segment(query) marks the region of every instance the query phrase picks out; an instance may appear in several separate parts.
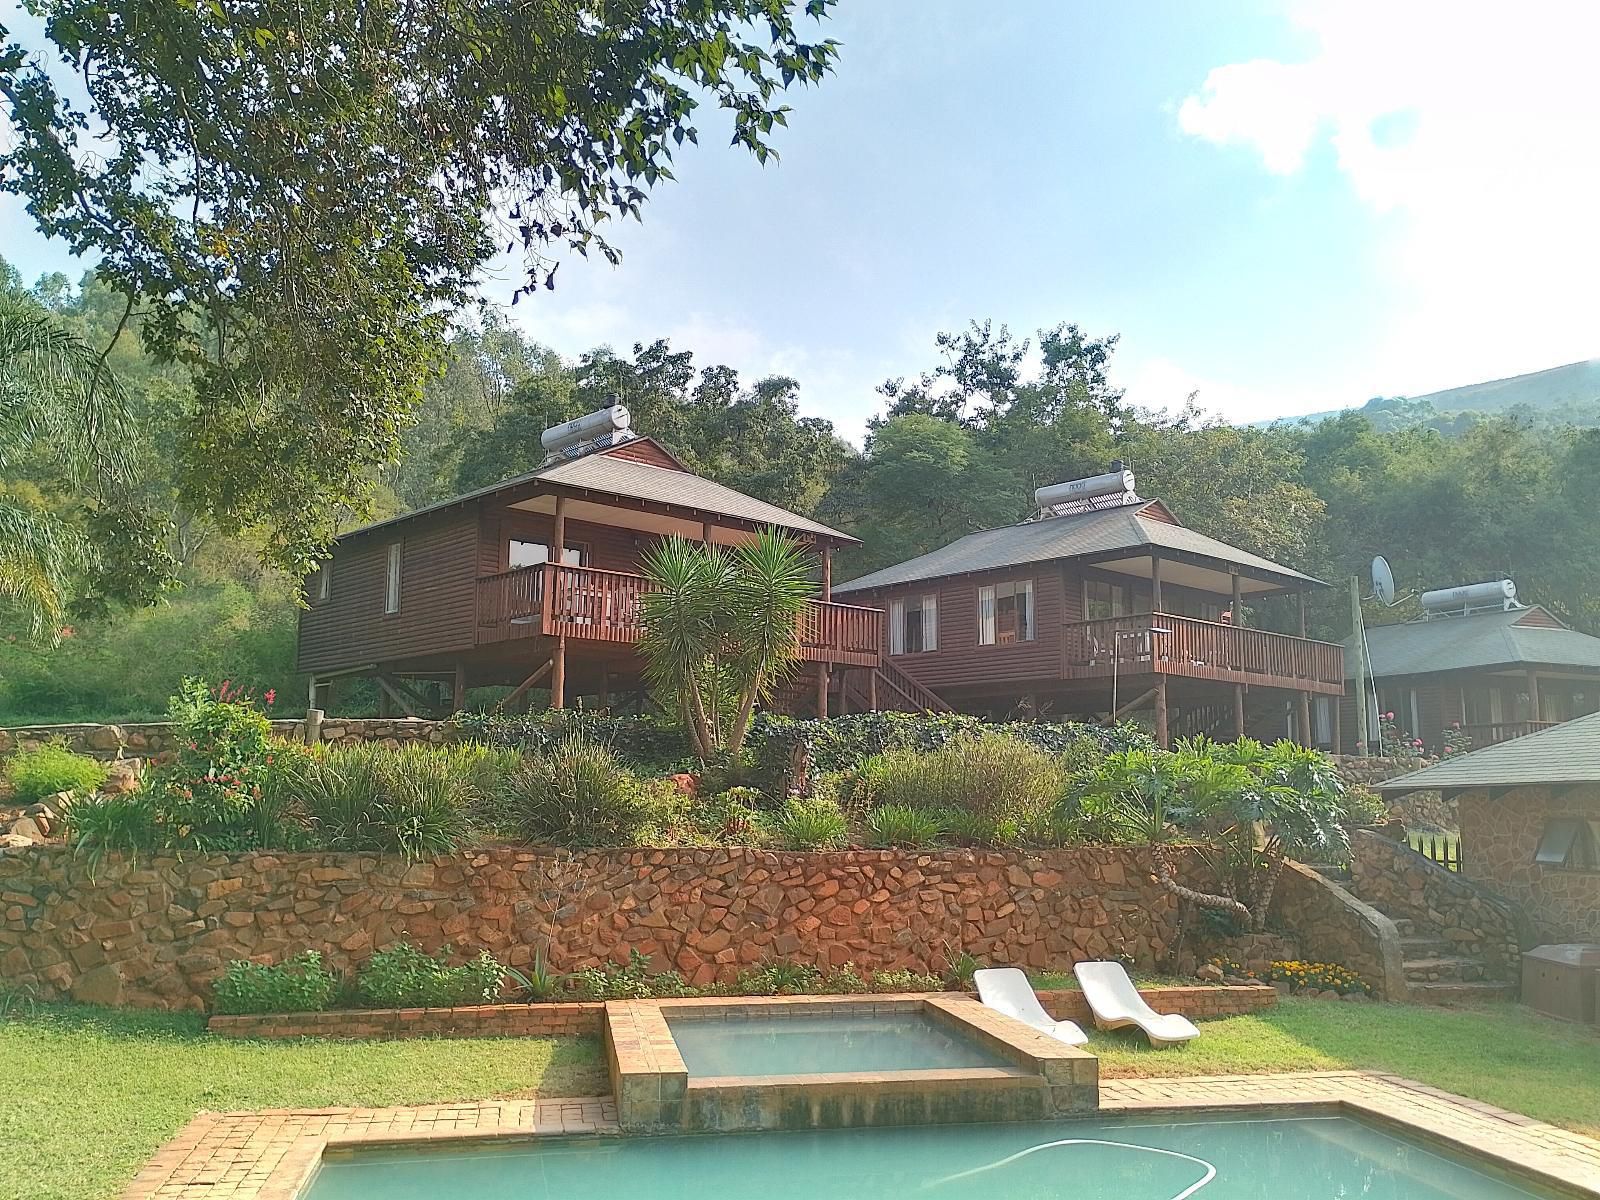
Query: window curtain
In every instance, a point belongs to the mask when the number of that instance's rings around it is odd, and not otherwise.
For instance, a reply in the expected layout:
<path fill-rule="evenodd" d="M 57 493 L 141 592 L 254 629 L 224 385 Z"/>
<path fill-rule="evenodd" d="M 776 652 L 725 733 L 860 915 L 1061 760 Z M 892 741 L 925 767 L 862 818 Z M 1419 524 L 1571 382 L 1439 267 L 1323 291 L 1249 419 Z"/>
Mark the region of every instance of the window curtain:
<path fill-rule="evenodd" d="M 922 647 L 924 651 L 937 650 L 937 595 L 926 595 L 921 600 Z"/>
<path fill-rule="evenodd" d="M 1019 640 L 1029 641 L 1034 640 L 1033 582 L 1029 580 L 1016 584 L 1016 595 L 1018 607 L 1018 626 Z"/>
<path fill-rule="evenodd" d="M 900 655 L 905 653 L 905 602 L 901 600 L 892 600 L 890 608 L 889 650 L 891 655 Z"/>
<path fill-rule="evenodd" d="M 996 640 L 996 591 L 994 585 L 986 585 L 979 588 L 979 643 L 983 645 L 994 645 Z"/>

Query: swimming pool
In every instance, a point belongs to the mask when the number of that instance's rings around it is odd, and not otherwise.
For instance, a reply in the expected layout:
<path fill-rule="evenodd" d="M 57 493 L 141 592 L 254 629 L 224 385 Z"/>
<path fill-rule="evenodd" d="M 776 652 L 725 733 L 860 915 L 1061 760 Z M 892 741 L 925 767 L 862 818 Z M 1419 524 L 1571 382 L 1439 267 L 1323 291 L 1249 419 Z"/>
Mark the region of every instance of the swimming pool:
<path fill-rule="evenodd" d="M 959 1069 L 1014 1066 L 1012 1062 L 950 1026 L 938 1025 L 921 1012 L 858 1014 L 846 1012 L 812 1016 L 757 1015 L 715 1019 L 668 1017 L 668 1024 L 691 1079 L 708 1077 L 793 1076 L 810 1074 Z"/>
<path fill-rule="evenodd" d="M 862 1196 L 982 1197 L 986 1200 L 1258 1200 L 1326 1200 L 1334 1196 L 1367 1200 L 1514 1200 L 1547 1194 L 1343 1115 L 1262 1118 L 1157 1118 L 639 1138 L 553 1138 L 494 1148 L 329 1152 L 303 1200 L 472 1200 L 489 1195 L 528 1200 L 565 1200 L 572 1196 L 649 1196 L 656 1200 L 743 1200 L 853 1200 Z"/>

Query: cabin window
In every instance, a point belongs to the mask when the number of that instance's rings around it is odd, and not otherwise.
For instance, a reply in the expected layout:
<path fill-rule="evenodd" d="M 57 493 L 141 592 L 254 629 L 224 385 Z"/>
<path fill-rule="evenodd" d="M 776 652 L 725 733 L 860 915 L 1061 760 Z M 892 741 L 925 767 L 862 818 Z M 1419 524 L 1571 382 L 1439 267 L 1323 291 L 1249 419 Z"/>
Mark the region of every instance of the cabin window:
<path fill-rule="evenodd" d="M 509 542 L 508 565 L 512 569 L 543 564 L 550 561 L 550 546 L 544 542 L 513 539 Z M 574 566 L 587 565 L 587 548 L 580 544 L 567 543 L 562 558 L 563 565 Z"/>
<path fill-rule="evenodd" d="M 890 606 L 890 654 L 897 655 L 937 650 L 937 595 L 929 594 L 923 596 L 892 600 Z"/>
<path fill-rule="evenodd" d="M 1035 636 L 1032 579 L 979 587 L 979 645 L 1009 644 L 1021 641 L 1032 641 Z"/>
<path fill-rule="evenodd" d="M 1465 689 L 1466 723 L 1470 725 L 1483 725 L 1500 724 L 1504 719 L 1501 693 L 1497 687 L 1475 686 Z"/>
<path fill-rule="evenodd" d="M 402 543 L 396 542 L 389 545 L 387 555 L 385 603 L 385 614 L 397 614 L 400 609 L 401 570 L 402 560 Z"/>
<path fill-rule="evenodd" d="M 1588 870 L 1600 869 L 1600 832 L 1596 828 L 1597 823 L 1575 818 L 1559 818 L 1547 821 L 1536 851 L 1535 862 L 1540 865 L 1567 869 Z"/>
<path fill-rule="evenodd" d="M 326 603 L 331 597 L 331 563 L 325 562 L 317 566 L 311 574 L 307 582 L 306 591 L 310 603 Z"/>

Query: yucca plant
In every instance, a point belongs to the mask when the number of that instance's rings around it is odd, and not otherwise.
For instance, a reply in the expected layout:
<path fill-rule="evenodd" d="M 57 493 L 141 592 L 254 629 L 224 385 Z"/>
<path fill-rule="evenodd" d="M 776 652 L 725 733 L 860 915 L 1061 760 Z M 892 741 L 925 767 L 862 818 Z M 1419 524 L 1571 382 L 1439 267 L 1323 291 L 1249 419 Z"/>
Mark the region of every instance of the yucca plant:
<path fill-rule="evenodd" d="M 938 840 L 943 830 L 943 822 L 941 813 L 906 805 L 887 805 L 872 811 L 866 822 L 872 845 L 878 847 L 920 848 L 929 846 Z"/>
<path fill-rule="evenodd" d="M 641 567 L 653 587 L 643 596 L 641 649 L 650 685 L 674 700 L 697 756 L 703 763 L 719 756 L 738 757 L 757 704 L 768 699 L 800 660 L 800 621 L 815 592 L 810 561 L 796 541 L 769 529 L 736 549 L 695 543 L 673 535 L 649 550 Z"/>

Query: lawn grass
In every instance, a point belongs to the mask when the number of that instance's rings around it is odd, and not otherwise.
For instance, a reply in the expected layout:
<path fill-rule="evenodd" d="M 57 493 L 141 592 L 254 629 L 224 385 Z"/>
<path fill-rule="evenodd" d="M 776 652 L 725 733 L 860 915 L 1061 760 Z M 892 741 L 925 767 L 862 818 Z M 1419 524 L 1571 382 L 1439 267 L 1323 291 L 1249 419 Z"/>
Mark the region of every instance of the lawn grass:
<path fill-rule="evenodd" d="M 45 1006 L 0 1022 L 0 1200 L 106 1200 L 117 1195 L 150 1155 L 201 1110 L 386 1105 L 528 1095 L 593 1095 L 609 1091 L 596 1039 L 422 1039 L 400 1042 L 244 1041 L 208 1036 L 201 1016 Z"/>
<path fill-rule="evenodd" d="M 403 1104 L 524 1095 L 590 1095 L 606 1090 L 602 1057 L 594 1039 L 411 1040 L 400 1042 L 240 1041 L 207 1036 L 200 1017 L 43 1006 L 0 1023 L 0 1200 L 106 1200 L 117 1195 L 141 1163 L 200 1110 Z M 1285 998 L 1264 1013 L 1205 1022 L 1201 1038 L 1186 1046 L 1153 1051 L 1135 1034 L 1093 1034 L 1090 1048 L 1100 1056 L 1102 1076 L 1169 1076 L 1347 1069 L 1389 1071 L 1600 1137 L 1600 1034 L 1536 1016 L 1512 1004 L 1450 1009 Z"/>
<path fill-rule="evenodd" d="M 1513 1003 L 1450 1008 L 1282 998 L 1276 1006 L 1261 1013 L 1204 1022 L 1201 1037 L 1184 1046 L 1155 1051 L 1132 1033 L 1092 1033 L 1090 1049 L 1100 1056 L 1101 1077 L 1264 1073 L 1309 1070 L 1366 1069 L 1396 1074 L 1600 1138 L 1600 1035 L 1588 1028 L 1542 1017 Z"/>

